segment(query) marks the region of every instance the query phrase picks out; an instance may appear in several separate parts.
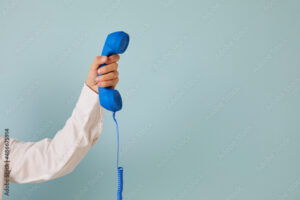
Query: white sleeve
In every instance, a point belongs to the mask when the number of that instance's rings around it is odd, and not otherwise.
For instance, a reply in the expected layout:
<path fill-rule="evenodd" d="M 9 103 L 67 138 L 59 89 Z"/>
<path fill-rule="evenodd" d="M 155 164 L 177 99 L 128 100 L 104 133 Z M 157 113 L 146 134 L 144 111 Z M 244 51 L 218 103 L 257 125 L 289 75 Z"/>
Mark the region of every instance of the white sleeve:
<path fill-rule="evenodd" d="M 83 158 L 98 139 L 102 130 L 103 109 L 100 105 L 98 95 L 85 84 L 84 85 L 77 103 L 70 118 L 66 122 L 63 128 L 57 132 L 53 139 L 47 138 L 37 142 L 21 142 L 15 139 L 11 139 L 10 144 L 10 152 L 9 156 L 10 164 L 10 181 L 17 183 L 29 183 L 46 181 L 52 179 L 65 175 L 73 171 L 77 165 Z"/>

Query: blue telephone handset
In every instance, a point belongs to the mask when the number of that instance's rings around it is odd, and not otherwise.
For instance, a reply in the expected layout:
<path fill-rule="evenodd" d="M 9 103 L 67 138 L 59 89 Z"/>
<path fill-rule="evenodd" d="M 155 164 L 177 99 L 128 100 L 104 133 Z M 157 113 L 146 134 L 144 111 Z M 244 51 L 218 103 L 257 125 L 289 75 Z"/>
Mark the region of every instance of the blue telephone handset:
<path fill-rule="evenodd" d="M 123 180 L 123 167 L 119 167 L 119 131 L 118 124 L 115 117 L 115 113 L 120 110 L 122 109 L 122 101 L 120 93 L 116 90 L 109 88 L 104 88 L 98 87 L 100 104 L 104 108 L 113 112 L 113 118 L 115 122 L 117 131 L 117 163 L 118 183 L 117 200 L 122 200 Z M 113 54 L 121 54 L 125 52 L 128 46 L 129 42 L 129 35 L 122 31 L 118 31 L 120 32 L 115 32 L 108 35 L 101 55 L 104 56 L 109 56 Z M 98 67 L 100 68 L 106 65 L 102 65 Z"/>
<path fill-rule="evenodd" d="M 129 35 L 126 33 L 122 31 L 117 31 L 119 32 L 110 33 L 107 37 L 105 44 L 102 51 L 102 56 L 109 56 L 113 54 L 121 54 L 125 52 L 128 46 L 129 42 Z M 116 90 L 109 88 L 104 88 L 98 87 L 99 94 L 99 98 L 101 106 L 108 110 L 114 112 L 118 111 L 122 109 L 122 99 L 120 93 Z M 106 65 L 101 65 L 99 68 L 100 68 Z"/>

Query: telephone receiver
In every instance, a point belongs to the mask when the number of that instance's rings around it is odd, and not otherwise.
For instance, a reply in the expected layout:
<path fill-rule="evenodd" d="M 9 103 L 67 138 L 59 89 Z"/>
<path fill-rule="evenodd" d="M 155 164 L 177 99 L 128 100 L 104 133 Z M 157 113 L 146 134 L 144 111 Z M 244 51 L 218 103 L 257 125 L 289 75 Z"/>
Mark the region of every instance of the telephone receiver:
<path fill-rule="evenodd" d="M 106 39 L 105 44 L 102 51 L 101 56 L 110 56 L 114 54 L 121 54 L 125 52 L 128 46 L 129 42 L 129 35 L 126 33 L 122 31 L 117 31 L 119 32 L 114 32 L 109 34 Z M 120 93 L 116 90 L 109 87 L 105 88 L 98 87 L 99 97 L 100 102 L 101 106 L 110 111 L 115 112 L 116 112 L 122 109 L 122 99 Z M 100 68 L 106 65 L 104 64 L 99 66 L 99 69 Z M 102 76 L 99 73 L 98 76 Z"/>

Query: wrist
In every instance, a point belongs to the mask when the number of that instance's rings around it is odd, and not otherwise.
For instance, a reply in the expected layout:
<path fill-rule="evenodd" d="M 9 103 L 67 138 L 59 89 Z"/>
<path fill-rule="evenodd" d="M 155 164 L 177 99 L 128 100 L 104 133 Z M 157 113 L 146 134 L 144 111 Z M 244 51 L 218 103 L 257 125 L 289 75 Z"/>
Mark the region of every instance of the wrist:
<path fill-rule="evenodd" d="M 87 81 L 85 83 L 88 87 L 90 89 L 97 94 L 98 94 L 98 87 L 96 87 L 91 84 Z"/>

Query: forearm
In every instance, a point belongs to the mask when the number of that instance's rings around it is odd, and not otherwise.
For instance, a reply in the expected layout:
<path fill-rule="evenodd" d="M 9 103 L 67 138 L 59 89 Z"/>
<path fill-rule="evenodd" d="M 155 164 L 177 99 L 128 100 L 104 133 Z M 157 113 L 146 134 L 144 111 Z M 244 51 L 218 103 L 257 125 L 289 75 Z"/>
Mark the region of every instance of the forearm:
<path fill-rule="evenodd" d="M 12 182 L 21 183 L 40 182 L 56 178 L 62 176 L 71 172 L 83 158 L 98 139 L 102 130 L 102 125 L 103 109 L 99 104 L 98 95 L 85 85 L 84 85 L 78 101 L 73 111 L 71 116 L 67 121 L 64 127 L 55 135 L 53 139 L 45 139 L 38 142 L 20 142 L 16 140 L 11 140 L 10 167 L 11 169 L 10 178 Z"/>

